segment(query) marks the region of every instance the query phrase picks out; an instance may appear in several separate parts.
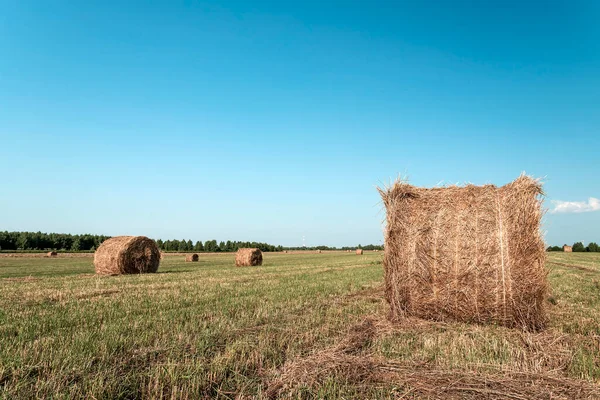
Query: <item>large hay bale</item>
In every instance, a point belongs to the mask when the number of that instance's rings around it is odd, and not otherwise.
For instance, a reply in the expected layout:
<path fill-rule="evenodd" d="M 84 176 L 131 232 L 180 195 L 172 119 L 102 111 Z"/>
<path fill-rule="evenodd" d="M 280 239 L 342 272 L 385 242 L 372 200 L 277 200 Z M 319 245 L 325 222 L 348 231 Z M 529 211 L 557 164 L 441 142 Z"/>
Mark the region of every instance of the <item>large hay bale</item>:
<path fill-rule="evenodd" d="M 414 187 L 400 180 L 386 190 L 379 189 L 387 212 L 384 253 L 385 293 L 391 308 L 391 319 L 413 316 L 443 321 L 450 320 L 483 323 L 493 323 L 530 330 L 542 329 L 546 322 L 545 304 L 548 288 L 544 246 L 540 231 L 542 192 L 540 182 L 523 175 L 513 182 L 499 188 L 493 185 L 437 188 L 430 189 Z"/>
<path fill-rule="evenodd" d="M 120 236 L 108 239 L 99 246 L 94 255 L 94 260 L 95 270 L 97 274 L 108 275 L 152 273 L 158 271 L 161 255 L 159 249 L 154 241 L 144 236 Z"/>
<path fill-rule="evenodd" d="M 359 255 L 363 255 L 363 249 L 356 249 L 356 254 Z"/>
<path fill-rule="evenodd" d="M 564 245 L 563 248 L 563 252 L 572 252 L 572 246 Z"/>
<path fill-rule="evenodd" d="M 185 256 L 185 262 L 198 262 L 199 260 L 199 255 L 197 254 L 189 254 Z"/>
<path fill-rule="evenodd" d="M 262 253 L 258 248 L 240 248 L 236 254 L 235 265 L 239 267 L 240 266 L 258 266 L 262 265 L 263 258 Z"/>
<path fill-rule="evenodd" d="M 57 257 L 58 253 L 55 251 L 51 251 L 47 253 L 47 257 Z"/>

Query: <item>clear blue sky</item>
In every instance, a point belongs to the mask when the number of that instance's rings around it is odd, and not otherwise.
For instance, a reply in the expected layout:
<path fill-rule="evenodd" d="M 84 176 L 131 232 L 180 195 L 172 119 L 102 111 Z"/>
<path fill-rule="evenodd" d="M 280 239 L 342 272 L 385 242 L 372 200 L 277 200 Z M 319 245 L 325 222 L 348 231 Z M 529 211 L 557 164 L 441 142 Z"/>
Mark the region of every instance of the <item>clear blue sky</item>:
<path fill-rule="evenodd" d="M 600 144 L 600 3 L 593 1 L 480 1 L 403 2 L 302 1 L 155 2 L 118 1 L 0 1 L 0 229 L 109 234 L 142 234 L 157 238 L 256 240 L 285 245 L 307 244 L 350 245 L 382 242 L 383 213 L 375 187 L 401 174 L 418 186 L 463 182 L 505 184 L 524 172 L 545 179 L 547 215 L 544 226 L 549 244 L 600 239 Z"/>

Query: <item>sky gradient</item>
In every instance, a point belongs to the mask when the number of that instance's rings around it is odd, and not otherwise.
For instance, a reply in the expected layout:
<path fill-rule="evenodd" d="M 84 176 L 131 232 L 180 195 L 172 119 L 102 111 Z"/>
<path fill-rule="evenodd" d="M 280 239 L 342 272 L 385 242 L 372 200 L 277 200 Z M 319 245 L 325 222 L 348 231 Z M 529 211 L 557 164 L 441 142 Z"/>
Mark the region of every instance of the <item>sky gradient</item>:
<path fill-rule="evenodd" d="M 91 1 L 78 4 L 67 2 L 0 1 L 0 172 L 0 230 L 108 234 L 141 234 L 156 238 L 204 240 L 252 240 L 292 246 L 303 244 L 348 245 L 382 243 L 383 210 L 375 187 L 402 175 L 418 186 L 468 182 L 506 184 L 523 172 L 543 178 L 548 211 L 544 224 L 548 244 L 600 241 L 600 156 L 600 4 L 594 1 L 502 2 L 391 2 L 313 1 L 143 2 Z"/>

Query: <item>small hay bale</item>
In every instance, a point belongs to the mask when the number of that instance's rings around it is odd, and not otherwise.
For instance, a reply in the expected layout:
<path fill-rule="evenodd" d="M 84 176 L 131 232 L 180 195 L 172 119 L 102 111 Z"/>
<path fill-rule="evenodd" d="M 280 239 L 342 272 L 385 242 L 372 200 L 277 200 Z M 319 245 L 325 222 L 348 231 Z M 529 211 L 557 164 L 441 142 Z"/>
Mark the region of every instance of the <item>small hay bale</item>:
<path fill-rule="evenodd" d="M 363 255 L 363 249 L 356 249 L 356 254 L 359 255 Z"/>
<path fill-rule="evenodd" d="M 189 254 L 185 256 L 185 262 L 198 262 L 199 260 L 199 255 L 197 254 Z"/>
<path fill-rule="evenodd" d="M 316 250 L 316 253 L 322 253 L 322 251 L 320 250 Z"/>
<path fill-rule="evenodd" d="M 55 251 L 51 251 L 47 253 L 47 257 L 57 257 L 58 253 Z"/>
<path fill-rule="evenodd" d="M 239 267 L 242 266 L 258 266 L 262 265 L 263 259 L 262 252 L 257 248 L 240 248 L 236 254 L 235 265 Z"/>
<path fill-rule="evenodd" d="M 501 187 L 495 185 L 434 188 L 417 188 L 399 180 L 387 190 L 379 189 L 387 214 L 384 252 L 385 294 L 390 306 L 392 320 L 411 316 L 442 321 L 454 321 L 497 324 L 529 330 L 541 330 L 547 323 L 545 305 L 548 291 L 547 274 L 544 265 L 546 253 L 540 231 L 542 192 L 541 184 L 532 178 L 523 175 L 513 182 Z"/>
<path fill-rule="evenodd" d="M 572 252 L 572 246 L 564 245 L 563 248 L 563 252 Z"/>
<path fill-rule="evenodd" d="M 158 269 L 161 257 L 160 251 L 153 240 L 143 236 L 121 236 L 108 239 L 99 246 L 94 255 L 94 264 L 96 273 L 103 275 L 137 274 L 144 273 L 155 273 Z"/>

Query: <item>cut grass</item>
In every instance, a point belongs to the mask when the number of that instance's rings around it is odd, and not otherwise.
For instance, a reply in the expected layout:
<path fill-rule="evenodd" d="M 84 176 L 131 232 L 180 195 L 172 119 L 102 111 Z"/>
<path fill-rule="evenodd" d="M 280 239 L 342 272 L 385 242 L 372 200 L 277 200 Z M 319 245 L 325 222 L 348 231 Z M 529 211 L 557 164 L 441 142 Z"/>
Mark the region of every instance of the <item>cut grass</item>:
<path fill-rule="evenodd" d="M 414 320 L 393 326 L 384 320 L 388 309 L 382 297 L 381 253 L 366 252 L 362 258 L 350 253 L 326 253 L 318 254 L 265 254 L 263 267 L 235 268 L 233 254 L 201 255 L 199 263 L 185 263 L 182 256 L 166 256 L 157 274 L 98 278 L 94 275 L 91 257 L 59 258 L 0 258 L 0 398 L 139 398 L 266 397 L 335 398 L 366 397 L 451 398 L 487 396 L 491 398 L 542 398 L 550 392 L 557 398 L 595 398 L 600 380 L 600 256 L 593 254 L 550 253 L 548 262 L 552 292 L 549 329 L 539 333 L 526 333 L 502 327 L 436 323 Z"/>

